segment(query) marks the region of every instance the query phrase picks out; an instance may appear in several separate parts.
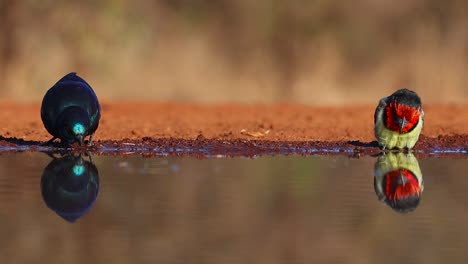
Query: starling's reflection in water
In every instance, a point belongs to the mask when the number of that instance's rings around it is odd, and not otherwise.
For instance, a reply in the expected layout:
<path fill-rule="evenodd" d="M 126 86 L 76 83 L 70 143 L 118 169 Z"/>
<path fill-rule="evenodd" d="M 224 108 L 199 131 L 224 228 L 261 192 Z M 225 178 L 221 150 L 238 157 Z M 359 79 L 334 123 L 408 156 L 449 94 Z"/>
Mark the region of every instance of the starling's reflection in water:
<path fill-rule="evenodd" d="M 381 201 L 388 205 L 397 212 L 404 213 L 410 212 L 416 209 L 420 202 L 422 192 L 424 188 L 422 174 L 420 170 L 418 162 L 412 153 L 387 153 L 380 156 L 375 164 L 374 175 L 374 186 L 376 194 Z"/>
<path fill-rule="evenodd" d="M 72 223 L 89 211 L 93 205 L 98 195 L 99 189 L 99 178 L 98 171 L 91 158 L 89 162 L 81 156 L 67 155 L 60 158 L 53 157 L 53 159 L 44 170 L 41 180 L 41 193 L 46 205 L 64 219 Z"/>

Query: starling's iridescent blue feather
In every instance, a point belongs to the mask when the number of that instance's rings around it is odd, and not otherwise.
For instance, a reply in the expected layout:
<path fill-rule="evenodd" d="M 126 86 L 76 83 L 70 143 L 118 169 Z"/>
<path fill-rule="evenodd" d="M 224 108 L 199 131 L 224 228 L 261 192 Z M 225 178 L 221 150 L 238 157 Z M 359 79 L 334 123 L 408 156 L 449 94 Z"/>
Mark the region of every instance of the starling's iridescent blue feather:
<path fill-rule="evenodd" d="M 90 161 L 86 161 L 80 156 L 67 156 L 52 160 L 44 170 L 41 180 L 41 190 L 42 196 L 47 206 L 68 222 L 74 222 L 80 217 L 90 210 L 98 196 L 99 188 L 99 177 L 97 168 Z"/>
<path fill-rule="evenodd" d="M 68 143 L 77 142 L 76 138 L 70 136 L 68 133 L 71 128 L 64 127 L 66 123 L 72 125 L 73 121 L 82 120 L 85 126 L 83 137 L 93 134 L 98 127 L 100 118 L 100 106 L 96 95 L 90 85 L 83 79 L 72 72 L 63 77 L 54 85 L 49 89 L 44 97 L 41 108 L 41 117 L 45 127 L 50 134 Z"/>

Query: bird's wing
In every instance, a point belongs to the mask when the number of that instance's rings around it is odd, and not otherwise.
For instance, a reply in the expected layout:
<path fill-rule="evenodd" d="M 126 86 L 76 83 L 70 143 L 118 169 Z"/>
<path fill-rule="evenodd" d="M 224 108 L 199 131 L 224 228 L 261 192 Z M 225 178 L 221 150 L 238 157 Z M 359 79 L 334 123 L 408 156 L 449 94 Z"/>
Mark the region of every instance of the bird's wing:
<path fill-rule="evenodd" d="M 383 112 L 387 104 L 387 98 L 389 97 L 385 97 L 383 98 L 379 101 L 378 107 L 377 105 L 374 115 L 374 125 L 377 121 L 377 117 L 382 110 Z"/>

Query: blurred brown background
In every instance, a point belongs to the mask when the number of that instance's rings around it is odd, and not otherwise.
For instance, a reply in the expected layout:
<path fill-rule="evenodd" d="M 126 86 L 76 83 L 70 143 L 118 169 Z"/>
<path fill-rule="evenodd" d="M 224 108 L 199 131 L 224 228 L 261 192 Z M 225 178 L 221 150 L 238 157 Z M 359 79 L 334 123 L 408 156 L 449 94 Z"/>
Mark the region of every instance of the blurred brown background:
<path fill-rule="evenodd" d="M 328 0 L 292 0 L 288 1 L 270 0 L 135 0 L 58 1 L 0 0 L 0 100 L 40 101 L 46 90 L 63 75 L 71 71 L 76 71 L 90 82 L 102 100 L 150 100 L 211 103 L 228 102 L 285 102 L 323 105 L 373 103 L 397 88 L 406 87 L 419 91 L 424 103 L 466 103 L 468 94 L 466 69 L 468 65 L 468 2 L 460 0 L 447 1 L 427 0 L 362 0 L 350 1 Z"/>

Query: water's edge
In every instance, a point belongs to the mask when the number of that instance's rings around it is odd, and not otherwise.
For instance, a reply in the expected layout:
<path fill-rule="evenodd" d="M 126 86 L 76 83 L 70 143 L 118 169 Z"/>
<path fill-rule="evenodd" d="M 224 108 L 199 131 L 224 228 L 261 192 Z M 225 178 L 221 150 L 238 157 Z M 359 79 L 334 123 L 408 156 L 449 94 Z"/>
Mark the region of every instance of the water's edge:
<path fill-rule="evenodd" d="M 21 152 L 88 152 L 99 155 L 125 156 L 131 154 L 140 154 L 146 156 L 183 156 L 206 157 L 247 157 L 271 155 L 338 155 L 351 157 L 370 156 L 376 156 L 382 154 L 376 142 L 349 141 L 345 142 L 305 141 L 279 141 L 257 140 L 245 140 L 239 139 L 231 140 L 209 139 L 204 138 L 200 139 L 159 139 L 145 138 L 141 140 L 97 141 L 91 146 L 80 146 L 76 144 L 68 147 L 55 143 L 51 146 L 43 146 L 42 142 L 32 141 L 26 141 L 19 139 L 6 139 L 0 140 L 0 153 Z M 462 157 L 468 157 L 468 148 L 464 142 L 440 142 L 436 139 L 425 140 L 410 151 L 419 157 L 447 157 L 451 158 Z"/>

